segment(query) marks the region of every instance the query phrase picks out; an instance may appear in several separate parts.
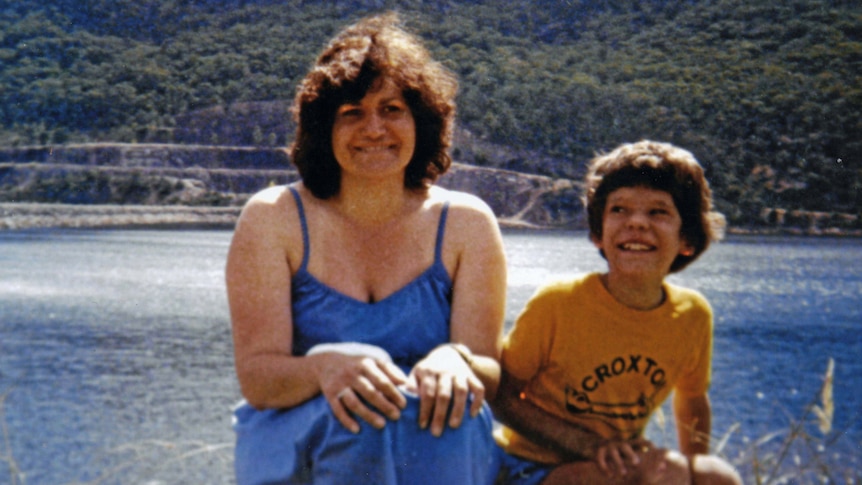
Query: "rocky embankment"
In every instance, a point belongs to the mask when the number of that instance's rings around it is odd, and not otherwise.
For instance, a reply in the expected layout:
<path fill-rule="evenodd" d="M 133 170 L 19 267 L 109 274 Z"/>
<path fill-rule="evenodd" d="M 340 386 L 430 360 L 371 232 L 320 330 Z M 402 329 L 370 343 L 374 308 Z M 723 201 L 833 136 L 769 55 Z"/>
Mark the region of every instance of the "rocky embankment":
<path fill-rule="evenodd" d="M 202 145 L 101 143 L 91 144 L 0 148 L 0 230 L 40 227 L 193 226 L 232 226 L 249 195 L 265 187 L 292 182 L 298 178 L 282 148 L 230 147 Z M 585 229 L 586 225 L 581 200 L 581 183 L 577 181 L 458 163 L 437 182 L 442 186 L 475 194 L 487 201 L 504 227 Z M 862 225 L 858 215 L 768 208 L 762 211 L 750 227 L 730 227 L 730 233 L 822 235 L 862 237 Z M 455 151 L 470 159 L 470 154 L 463 150 Z"/>
<path fill-rule="evenodd" d="M 817 211 L 791 210 L 772 208 L 764 208 L 759 215 L 760 224 L 751 228 L 731 228 L 731 233 L 742 234 L 746 233 L 767 234 L 782 234 L 816 236 L 862 237 L 862 226 L 859 215 L 842 213 L 836 213 Z"/>
<path fill-rule="evenodd" d="M 0 230 L 36 227 L 67 227 L 229 225 L 233 223 L 242 205 L 251 194 L 267 186 L 287 183 L 298 179 L 283 149 L 154 144 L 106 144 L 0 148 Z M 438 182 L 442 186 L 472 193 L 487 201 L 504 226 L 546 228 L 582 228 L 584 224 L 579 182 L 457 163 Z"/>

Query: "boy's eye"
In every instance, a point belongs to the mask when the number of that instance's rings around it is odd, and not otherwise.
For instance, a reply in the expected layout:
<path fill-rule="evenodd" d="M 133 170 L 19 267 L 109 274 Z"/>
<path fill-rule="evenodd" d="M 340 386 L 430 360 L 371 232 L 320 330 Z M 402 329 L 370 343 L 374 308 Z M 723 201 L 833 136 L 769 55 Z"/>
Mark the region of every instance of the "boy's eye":
<path fill-rule="evenodd" d="M 624 212 L 625 209 L 623 207 L 619 206 L 612 206 L 607 210 L 611 213 L 620 213 Z"/>

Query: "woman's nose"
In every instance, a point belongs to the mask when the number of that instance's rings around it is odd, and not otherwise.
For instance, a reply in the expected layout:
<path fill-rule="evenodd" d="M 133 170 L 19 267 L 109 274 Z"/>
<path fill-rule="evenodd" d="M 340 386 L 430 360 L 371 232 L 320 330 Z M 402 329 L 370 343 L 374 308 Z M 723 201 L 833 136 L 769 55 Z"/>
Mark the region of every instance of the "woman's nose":
<path fill-rule="evenodd" d="M 381 136 L 385 131 L 385 123 L 381 116 L 376 113 L 371 113 L 366 119 L 362 127 L 362 132 L 367 136 L 372 137 Z"/>

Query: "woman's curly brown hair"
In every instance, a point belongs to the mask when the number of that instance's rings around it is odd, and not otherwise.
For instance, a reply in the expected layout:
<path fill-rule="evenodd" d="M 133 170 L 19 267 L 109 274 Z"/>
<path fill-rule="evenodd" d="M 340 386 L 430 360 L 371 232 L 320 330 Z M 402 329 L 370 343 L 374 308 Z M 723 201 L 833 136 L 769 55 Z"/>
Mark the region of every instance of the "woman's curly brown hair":
<path fill-rule="evenodd" d="M 414 118 L 416 127 L 416 146 L 405 173 L 405 187 L 412 189 L 425 189 L 449 168 L 451 160 L 448 150 L 450 146 L 455 113 L 456 78 L 448 69 L 433 60 L 418 38 L 400 28 L 398 16 L 390 13 L 365 19 L 345 29 L 332 40 L 298 88 L 292 110 L 297 126 L 295 140 L 290 149 L 291 159 L 298 169 L 304 183 L 317 198 L 327 199 L 340 191 L 341 170 L 334 156 L 331 139 L 336 109 L 343 104 L 360 101 L 381 77 L 391 79 L 401 90 Z"/>
<path fill-rule="evenodd" d="M 591 239 L 600 240 L 603 232 L 603 217 L 608 197 L 615 190 L 626 187 L 645 187 L 669 193 L 682 219 L 681 237 L 694 248 L 694 253 L 688 256 L 678 255 L 671 266 L 670 272 L 678 272 L 695 260 L 708 248 L 710 242 L 720 240 L 724 235 L 725 217 L 713 209 L 712 195 L 702 167 L 690 152 L 670 144 L 645 140 L 635 143 L 622 145 L 611 152 L 594 158 L 589 165 L 584 192 L 584 203 L 587 210 Z"/>

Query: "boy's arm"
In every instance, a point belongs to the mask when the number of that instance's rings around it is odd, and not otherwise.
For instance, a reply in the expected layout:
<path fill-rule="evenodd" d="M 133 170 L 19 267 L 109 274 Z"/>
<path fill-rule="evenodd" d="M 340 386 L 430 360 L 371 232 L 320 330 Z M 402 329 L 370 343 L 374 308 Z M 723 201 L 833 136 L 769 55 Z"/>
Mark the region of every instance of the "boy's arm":
<path fill-rule="evenodd" d="M 706 393 L 690 396 L 685 396 L 675 391 L 673 405 L 678 435 L 679 446 L 682 453 L 688 456 L 696 454 L 709 454 L 709 439 L 711 431 L 711 405 Z"/>
<path fill-rule="evenodd" d="M 520 396 L 527 383 L 516 378 L 503 369 L 499 388 L 495 399 L 491 404 L 496 418 L 520 434 L 535 442 L 540 443 L 570 460 L 598 460 L 601 468 L 607 471 L 608 461 L 613 462 L 618 470 L 625 470 L 624 462 L 637 465 L 639 460 L 629 443 L 620 443 L 613 453 L 597 456 L 597 451 L 608 444 L 607 440 L 588 430 L 551 415 Z"/>

